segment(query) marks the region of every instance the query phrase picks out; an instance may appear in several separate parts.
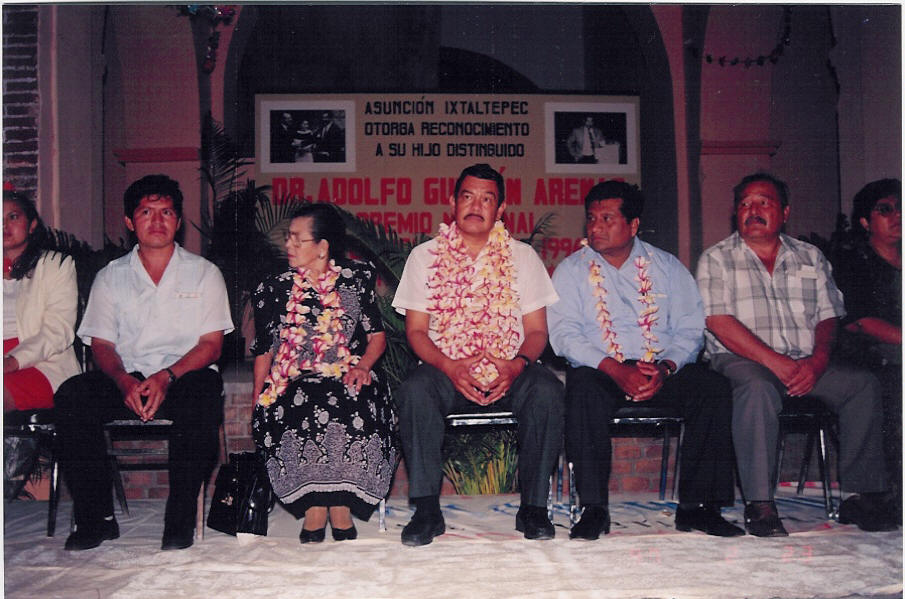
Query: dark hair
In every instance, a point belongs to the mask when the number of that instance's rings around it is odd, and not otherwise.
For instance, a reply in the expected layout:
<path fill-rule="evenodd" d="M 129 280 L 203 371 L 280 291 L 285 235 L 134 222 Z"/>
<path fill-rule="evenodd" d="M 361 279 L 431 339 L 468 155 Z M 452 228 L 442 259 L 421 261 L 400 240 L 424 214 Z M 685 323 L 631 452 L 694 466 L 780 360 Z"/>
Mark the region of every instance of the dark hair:
<path fill-rule="evenodd" d="M 165 175 L 159 174 L 155 175 L 148 175 L 132 183 L 124 193 L 124 207 L 126 216 L 132 218 L 142 199 L 148 196 L 168 197 L 172 199 L 173 207 L 177 215 L 181 220 L 183 213 L 183 196 L 176 181 Z"/>
<path fill-rule="evenodd" d="M 24 213 L 30 229 L 32 222 L 38 222 L 34 230 L 29 232 L 26 248 L 22 253 L 13 263 L 10 275 L 12 279 L 20 280 L 24 277 L 31 277 L 35 267 L 44 250 L 43 244 L 46 234 L 46 229 L 37 211 L 35 203 L 27 196 L 20 192 L 4 190 L 3 195 L 3 202 L 15 202 Z"/>
<path fill-rule="evenodd" d="M 290 214 L 290 221 L 299 218 L 311 218 L 311 234 L 315 241 L 327 240 L 328 244 L 328 257 L 332 259 L 340 259 L 344 257 L 346 248 L 346 238 L 344 222 L 337 209 L 328 204 L 303 204 Z"/>
<path fill-rule="evenodd" d="M 505 198 L 505 187 L 504 180 L 501 174 L 486 163 L 479 163 L 468 167 L 463 170 L 457 179 L 454 190 L 454 197 L 457 198 L 462 183 L 467 176 L 470 176 L 481 179 L 495 181 L 498 191 L 498 206 L 502 204 Z"/>
<path fill-rule="evenodd" d="M 860 219 L 864 218 L 869 221 L 871 212 L 879 200 L 887 197 L 894 196 L 901 204 L 901 183 L 900 179 L 887 178 L 875 181 L 864 186 L 853 198 L 853 208 L 851 216 L 851 223 L 855 230 L 865 231 L 860 223 Z"/>
<path fill-rule="evenodd" d="M 737 207 L 742 198 L 742 194 L 748 185 L 755 182 L 766 182 L 771 184 L 777 191 L 782 208 L 789 206 L 789 190 L 787 184 L 773 175 L 763 172 L 759 172 L 744 177 L 733 189 L 734 203 L 734 207 Z"/>
<path fill-rule="evenodd" d="M 589 191 L 585 198 L 585 212 L 588 212 L 592 203 L 598 201 L 609 199 L 621 199 L 620 211 L 628 222 L 636 218 L 640 218 L 643 212 L 645 200 L 640 188 L 636 185 L 614 180 L 598 183 Z"/>

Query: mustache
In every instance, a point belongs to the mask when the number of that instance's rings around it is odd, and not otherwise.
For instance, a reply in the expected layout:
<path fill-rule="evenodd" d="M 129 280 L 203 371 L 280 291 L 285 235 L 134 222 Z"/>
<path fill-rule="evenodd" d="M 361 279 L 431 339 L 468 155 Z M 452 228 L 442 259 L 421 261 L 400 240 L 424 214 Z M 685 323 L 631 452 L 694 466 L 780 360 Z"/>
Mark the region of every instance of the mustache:
<path fill-rule="evenodd" d="M 745 221 L 745 225 L 749 225 L 753 223 L 758 223 L 762 225 L 767 225 L 766 220 L 759 216 L 753 215 L 748 217 Z"/>
<path fill-rule="evenodd" d="M 481 219 L 482 220 L 484 220 L 484 218 L 482 214 L 476 213 L 469 213 L 464 217 L 467 218 L 473 216 L 475 216 Z"/>

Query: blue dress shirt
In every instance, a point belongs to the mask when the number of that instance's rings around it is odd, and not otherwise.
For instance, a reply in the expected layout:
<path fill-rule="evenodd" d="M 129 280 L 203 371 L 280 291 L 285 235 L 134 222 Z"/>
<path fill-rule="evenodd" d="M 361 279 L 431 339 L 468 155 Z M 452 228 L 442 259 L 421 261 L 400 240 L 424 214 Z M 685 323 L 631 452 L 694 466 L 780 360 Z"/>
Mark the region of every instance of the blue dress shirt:
<path fill-rule="evenodd" d="M 636 238 L 629 257 L 618 270 L 590 247 L 584 247 L 564 259 L 555 270 L 552 280 L 560 300 L 548 308 L 547 316 L 550 342 L 556 354 L 567 359 L 573 367 L 585 366 L 595 368 L 608 354 L 601 327 L 597 320 L 597 301 L 589 280 L 589 263 L 592 259 L 599 265 L 607 293 L 606 300 L 616 334 L 616 338 L 626 359 L 641 359 L 645 352 L 641 329 L 636 322 L 644 306 L 638 299 L 640 295 L 635 260 L 639 255 L 650 261 L 647 271 L 653 285 L 651 292 L 654 296 L 658 319 L 651 329 L 658 339 L 654 346 L 662 349 L 655 360 L 672 360 L 678 368 L 695 361 L 703 345 L 704 318 L 703 305 L 696 283 L 687 269 L 676 257 Z"/>

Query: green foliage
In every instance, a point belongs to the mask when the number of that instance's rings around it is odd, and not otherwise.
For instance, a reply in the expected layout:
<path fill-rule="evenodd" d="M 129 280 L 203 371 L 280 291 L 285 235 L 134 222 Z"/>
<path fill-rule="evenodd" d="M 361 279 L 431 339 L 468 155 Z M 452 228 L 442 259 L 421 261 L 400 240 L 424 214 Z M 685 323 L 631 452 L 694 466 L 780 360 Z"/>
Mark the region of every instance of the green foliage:
<path fill-rule="evenodd" d="M 457 493 L 466 495 L 511 493 L 517 491 L 517 437 L 514 429 L 494 428 L 486 430 L 459 432 L 447 436 L 444 448 L 444 473 L 453 485 Z"/>
<path fill-rule="evenodd" d="M 258 228 L 258 219 L 261 206 L 269 206 L 268 186 L 257 187 L 252 179 L 240 186 L 248 162 L 240 157 L 235 144 L 224 131 L 221 124 L 208 116 L 202 131 L 202 155 L 206 157 L 200 169 L 202 179 L 208 186 L 214 199 L 212 218 L 202 213 L 202 223 L 194 225 L 203 237 L 203 255 L 221 269 L 227 289 L 232 319 L 237 328 L 241 326 L 252 294 L 259 283 L 271 274 L 281 272 L 289 266 L 278 244 L 272 243 L 267 231 Z"/>

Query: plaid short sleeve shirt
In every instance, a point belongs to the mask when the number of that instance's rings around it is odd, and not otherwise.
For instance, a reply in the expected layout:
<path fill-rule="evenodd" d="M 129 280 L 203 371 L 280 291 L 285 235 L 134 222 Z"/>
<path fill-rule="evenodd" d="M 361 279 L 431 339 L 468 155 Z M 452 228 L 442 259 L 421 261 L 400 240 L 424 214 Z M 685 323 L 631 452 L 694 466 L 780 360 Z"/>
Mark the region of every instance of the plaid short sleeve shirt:
<path fill-rule="evenodd" d="M 732 315 L 775 351 L 796 359 L 810 355 L 814 347 L 814 332 L 818 323 L 829 318 L 845 316 L 843 297 L 833 279 L 830 265 L 817 247 L 781 234 L 781 243 L 772 277 L 756 255 L 736 233 L 705 251 L 699 260 L 696 277 L 704 304 L 705 315 Z M 708 331 L 706 335 L 706 349 L 709 356 L 730 351 Z"/>

